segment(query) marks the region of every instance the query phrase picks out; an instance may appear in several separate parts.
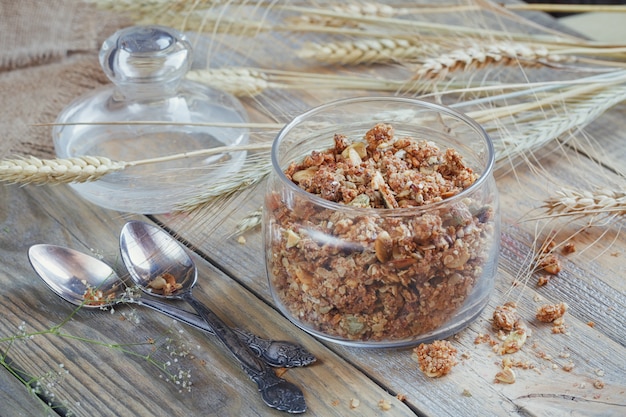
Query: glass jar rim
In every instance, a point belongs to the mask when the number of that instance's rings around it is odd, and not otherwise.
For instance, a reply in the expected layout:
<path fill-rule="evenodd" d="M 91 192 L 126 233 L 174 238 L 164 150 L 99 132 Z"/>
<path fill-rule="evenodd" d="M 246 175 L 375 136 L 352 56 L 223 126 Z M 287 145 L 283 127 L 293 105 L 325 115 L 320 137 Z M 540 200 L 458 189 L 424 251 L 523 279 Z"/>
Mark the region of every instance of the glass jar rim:
<path fill-rule="evenodd" d="M 480 124 L 465 114 L 444 105 L 413 98 L 378 96 L 362 96 L 331 101 L 312 108 L 296 116 L 284 126 L 278 133 L 272 144 L 271 153 L 272 167 L 278 177 L 292 192 L 305 196 L 321 206 L 331 209 L 371 214 L 373 212 L 388 215 L 411 215 L 417 212 L 423 212 L 435 209 L 440 206 L 450 204 L 462 199 L 466 196 L 482 186 L 492 174 L 495 166 L 495 150 L 492 139 Z M 290 131 L 306 119 L 333 107 L 363 102 L 393 102 L 422 107 L 426 109 L 441 112 L 461 121 L 478 133 L 485 143 L 487 154 L 487 161 L 481 174 L 474 183 L 457 194 L 439 201 L 419 206 L 396 208 L 372 208 L 353 206 L 324 199 L 320 196 L 306 191 L 300 187 L 286 176 L 278 161 L 279 146 Z"/>

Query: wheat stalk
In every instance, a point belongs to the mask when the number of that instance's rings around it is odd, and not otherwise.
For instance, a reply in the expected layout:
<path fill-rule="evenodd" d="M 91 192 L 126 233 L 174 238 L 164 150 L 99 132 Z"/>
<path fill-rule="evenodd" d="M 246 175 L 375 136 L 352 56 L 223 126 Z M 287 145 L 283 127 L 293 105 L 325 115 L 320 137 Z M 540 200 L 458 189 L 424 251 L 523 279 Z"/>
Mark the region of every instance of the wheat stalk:
<path fill-rule="evenodd" d="M 358 4 L 339 4 L 331 6 L 331 10 L 337 12 L 350 15 L 365 16 L 392 17 L 396 12 L 392 6 L 386 4 L 374 3 L 362 3 Z M 287 21 L 293 24 L 298 24 L 317 25 L 329 27 L 359 27 L 358 23 L 351 19 L 347 19 L 339 17 L 326 16 L 322 16 L 314 14 L 307 14 L 305 13 L 293 18 L 288 18 Z"/>
<path fill-rule="evenodd" d="M 498 65 L 547 66 L 564 62 L 575 62 L 574 57 L 550 53 L 546 47 L 519 43 L 499 43 L 490 45 L 476 45 L 466 48 L 462 48 L 427 60 L 417 68 L 415 78 L 428 78 L 445 77 L 448 73 L 460 70 L 466 71 L 479 69 L 496 64 Z"/>
<path fill-rule="evenodd" d="M 582 128 L 612 106 L 626 99 L 626 84 L 623 79 L 624 72 L 619 71 L 605 83 L 599 82 L 576 85 L 568 90 L 555 92 L 539 100 L 493 108 L 465 112 L 471 117 L 484 124 L 487 129 L 501 130 L 502 134 L 494 138 L 498 160 L 510 158 L 541 146 L 574 128 Z M 115 161 L 97 156 L 65 159 L 43 160 L 34 157 L 0 161 L 0 181 L 15 183 L 24 183 L 49 184 L 92 181 L 112 172 L 118 171 L 127 167 L 157 163 L 203 155 L 246 150 L 262 151 L 271 148 L 270 142 L 257 144 L 226 146 L 129 162 Z M 554 118 L 546 117 L 543 108 L 552 108 L 559 106 L 565 111 L 556 114 Z M 453 107 L 471 106 L 481 102 L 481 99 L 457 103 Z M 532 88 L 516 94 L 536 97 L 537 91 Z M 503 95 L 482 99 L 492 103 L 511 96 Z M 508 119 L 512 120 L 517 134 L 504 126 Z M 528 116 L 524 119 L 521 115 L 529 112 L 535 116 Z M 548 87 L 558 88 L 559 84 Z M 272 125 L 279 128 L 283 125 Z"/>
<path fill-rule="evenodd" d="M 522 3 L 518 4 L 514 3 L 515 4 L 502 4 L 501 6 L 508 10 L 525 11 L 541 11 L 555 13 L 553 12 L 576 13 L 601 12 L 622 13 L 626 13 L 626 6 L 622 5 L 580 4 L 563 4 L 541 3 L 536 3 L 530 4 Z"/>
<path fill-rule="evenodd" d="M 190 212 L 198 210 L 212 204 L 216 201 L 226 199 L 241 191 L 259 183 L 271 172 L 272 166 L 271 160 L 268 152 L 259 152 L 256 154 L 248 157 L 243 165 L 234 176 L 228 177 L 220 178 L 195 189 L 184 189 L 185 196 L 181 196 L 180 201 L 175 207 L 175 211 L 182 212 Z"/>
<path fill-rule="evenodd" d="M 396 7 L 383 3 L 366 2 L 346 5 L 335 5 L 330 7 L 330 11 L 349 13 L 362 16 L 376 16 L 387 17 L 410 14 L 445 13 L 455 13 L 481 10 L 482 6 L 478 4 L 455 5 L 443 4 L 426 4 L 415 7 Z M 569 13 L 604 12 L 618 13 L 622 12 L 626 12 L 626 6 L 622 5 L 561 4 L 543 3 L 521 4 L 514 3 L 510 4 L 498 3 L 498 6 L 507 10 L 524 11 L 562 12 Z"/>
<path fill-rule="evenodd" d="M 197 82 L 222 90 L 239 97 L 258 95 L 269 88 L 277 88 L 280 86 L 269 82 L 267 75 L 259 71 L 243 68 L 227 68 L 225 69 L 213 69 L 193 70 L 188 72 L 186 78 L 192 81 Z"/>
<path fill-rule="evenodd" d="M 626 71 L 618 71 L 613 73 L 589 78 L 589 84 L 555 84 L 542 87 L 554 91 L 543 91 L 532 88 L 522 91 L 453 104 L 452 107 L 460 108 L 473 106 L 487 102 L 489 107 L 483 110 L 466 111 L 467 115 L 482 124 L 488 130 L 494 131 L 493 135 L 497 161 L 509 159 L 540 147 L 569 131 L 583 128 L 610 108 L 626 99 Z M 519 98 L 527 97 L 527 101 L 516 104 L 496 106 L 499 99 L 506 102 L 514 97 Z"/>
<path fill-rule="evenodd" d="M 568 132 L 583 128 L 613 106 L 626 100 L 626 84 L 612 88 L 608 87 L 601 90 L 594 94 L 588 95 L 586 99 L 579 98 L 576 102 L 561 107 L 562 112 L 554 112 L 550 118 L 540 111 L 525 120 L 515 121 L 514 113 L 509 116 L 509 121 L 503 118 L 496 121 L 495 125 L 502 131 L 495 143 L 497 161 L 509 159 L 539 148 Z M 505 122 L 510 122 L 511 128 L 501 129 Z M 485 115 L 486 119 L 494 120 L 495 116 Z M 559 96 L 555 95 L 555 104 Z"/>
<path fill-rule="evenodd" d="M 240 151 L 268 151 L 271 147 L 272 143 L 257 143 L 255 144 L 224 146 L 140 160 L 126 162 L 122 161 L 114 161 L 109 158 L 98 156 L 84 156 L 68 158 L 42 159 L 32 156 L 21 158 L 0 160 L 0 181 L 11 183 L 28 184 L 45 184 L 78 183 L 95 181 L 110 173 L 121 171 L 129 167 L 153 164 L 201 156 L 207 156 L 224 153 Z"/>
<path fill-rule="evenodd" d="M 547 198 L 542 206 L 546 211 L 550 217 L 575 216 L 587 216 L 605 214 L 610 214 L 618 216 L 626 216 L 626 190 L 613 190 L 602 188 L 591 191 L 587 190 L 580 191 L 572 189 L 564 188 L 557 191 L 555 196 Z"/>
<path fill-rule="evenodd" d="M 121 13 L 129 15 L 138 22 L 143 20 L 146 24 L 148 20 L 171 17 L 182 17 L 194 14 L 200 14 L 206 12 L 211 12 L 215 7 L 241 5 L 250 3 L 249 1 L 241 0 L 195 0 L 191 1 L 185 0 L 143 0 L 139 1 L 129 0 L 82 0 L 86 3 L 94 4 L 98 9 Z M 260 5 L 268 2 L 254 2 Z"/>
<path fill-rule="evenodd" d="M 282 9 L 300 13 L 345 19 L 367 24 L 373 27 L 377 27 L 387 30 L 387 36 L 394 33 L 403 35 L 420 33 L 424 35 L 452 36 L 456 39 L 469 36 L 487 39 L 506 41 L 530 41 L 551 43 L 577 45 L 584 43 L 582 39 L 565 34 L 559 33 L 551 35 L 545 35 L 526 33 L 519 33 L 510 31 L 489 29 L 451 24 L 440 23 L 429 20 L 403 19 L 392 17 L 357 15 L 325 9 L 294 6 L 280 6 Z M 308 28 L 285 26 L 282 30 L 301 31 Z M 369 31 L 360 30 L 361 35 L 372 35 Z M 356 35 L 360 32 L 354 31 L 352 33 Z"/>
<path fill-rule="evenodd" d="M 255 229 L 261 226 L 262 222 L 263 210 L 263 205 L 257 209 L 249 213 L 235 225 L 235 231 L 230 236 L 241 235 Z"/>
<path fill-rule="evenodd" d="M 165 0 L 144 0 L 139 2 L 131 0 L 82 0 L 86 3 L 94 4 L 98 9 L 116 12 L 122 12 L 133 17 L 139 17 L 149 13 L 149 14 L 153 14 L 159 11 L 167 10 L 172 6 L 172 2 Z"/>
<path fill-rule="evenodd" d="M 317 43 L 308 43 L 304 47 L 297 51 L 297 57 L 304 59 L 312 59 L 327 64 L 352 65 L 385 63 L 415 60 L 419 55 L 425 51 L 425 44 L 405 39 L 395 39 L 388 38 L 384 39 L 361 39 L 361 40 L 319 44 Z"/>
<path fill-rule="evenodd" d="M 332 10 L 339 12 L 361 16 L 367 16 L 390 17 L 395 14 L 394 8 L 387 4 L 368 2 L 363 3 L 349 4 L 339 4 L 332 6 Z"/>
<path fill-rule="evenodd" d="M 228 67 L 230 68 L 193 70 L 188 73 L 188 79 L 225 91 L 239 97 L 255 96 L 262 93 L 268 89 L 317 90 L 323 89 L 338 90 L 363 90 L 396 92 L 400 91 L 404 93 L 419 92 L 423 93 L 431 88 L 432 83 L 417 83 L 413 81 L 399 80 L 321 73 L 310 73 L 295 71 L 286 71 L 271 69 L 259 69 L 239 67 Z M 447 84 L 448 89 L 456 85 L 460 88 L 461 84 L 452 82 Z M 462 87 L 467 88 L 469 83 L 463 83 Z M 267 127 L 275 127 L 268 123 Z"/>
<path fill-rule="evenodd" d="M 432 78 L 436 76 L 444 76 L 449 72 L 460 69 L 471 70 L 495 64 L 501 65 L 546 66 L 557 66 L 578 61 L 596 65 L 624 67 L 625 63 L 608 59 L 589 58 L 601 56 L 621 58 L 626 51 L 626 46 L 618 45 L 608 45 L 600 46 L 586 45 L 556 44 L 531 40 L 523 42 L 502 41 L 486 44 L 480 38 L 476 38 L 471 46 L 456 49 L 450 52 L 442 53 L 443 46 L 450 43 L 458 46 L 458 42 L 453 42 L 447 37 L 433 38 L 427 36 L 395 37 L 391 34 L 372 37 L 374 33 L 369 32 L 370 38 L 338 42 L 320 43 L 308 42 L 295 53 L 300 58 L 327 64 L 352 65 L 423 61 L 417 70 L 416 78 Z M 441 55 L 425 59 L 420 57 L 434 52 Z"/>
<path fill-rule="evenodd" d="M 269 31 L 273 29 L 273 27 L 262 22 L 243 18 L 242 17 L 231 19 L 221 15 L 213 16 L 208 12 L 199 10 L 190 14 L 161 14 L 154 16 L 146 16 L 137 22 L 140 24 L 160 24 L 179 28 L 182 31 L 191 31 L 199 33 L 224 34 L 230 34 L 240 36 L 254 36 L 260 32 Z"/>
<path fill-rule="evenodd" d="M 0 161 L 0 181 L 24 184 L 57 184 L 73 182 L 81 183 L 97 180 L 106 174 L 126 169 L 127 163 L 114 161 L 104 157 L 91 156 L 46 160 L 30 156 L 25 158 L 9 159 Z"/>
<path fill-rule="evenodd" d="M 155 120 L 131 120 L 127 121 L 95 121 L 87 122 L 83 121 L 69 122 L 36 123 L 32 126 L 75 126 L 79 125 L 92 126 L 98 125 L 117 126 L 182 126 L 205 127 L 235 128 L 250 129 L 267 129 L 274 130 L 282 128 L 284 124 L 272 123 L 242 122 L 184 122 Z"/>
<path fill-rule="evenodd" d="M 215 12 L 214 7 L 219 6 L 224 6 L 225 2 L 217 0 L 203 0 L 190 2 L 183 0 L 174 1 L 158 0 L 135 1 L 131 0 L 85 0 L 94 4 L 100 9 L 124 14 L 129 17 L 138 25 L 158 24 L 177 28 L 182 31 L 189 31 L 234 34 L 244 36 L 252 36 L 261 31 L 272 29 L 257 21 L 241 18 L 229 18 Z M 228 5 L 235 5 L 247 3 L 242 1 L 227 1 Z"/>

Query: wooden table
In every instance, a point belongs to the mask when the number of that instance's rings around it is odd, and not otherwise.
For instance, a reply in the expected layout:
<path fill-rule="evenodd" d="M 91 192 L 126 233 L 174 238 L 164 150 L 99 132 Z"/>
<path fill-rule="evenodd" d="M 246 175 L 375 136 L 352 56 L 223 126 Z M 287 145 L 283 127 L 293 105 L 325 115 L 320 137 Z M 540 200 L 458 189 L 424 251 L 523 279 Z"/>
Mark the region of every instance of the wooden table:
<path fill-rule="evenodd" d="M 261 205 L 262 191 L 221 211 L 228 213 L 219 223 L 165 215 L 148 217 L 106 210 L 83 201 L 67 187 L 0 186 L 0 282 L 1 286 L 0 333 L 0 414 L 10 416 L 62 415 L 85 416 L 277 416 L 283 414 L 265 407 L 255 387 L 215 339 L 139 306 L 127 305 L 107 311 L 76 309 L 53 294 L 34 273 L 27 259 L 27 248 L 36 243 L 54 243 L 97 254 L 123 274 L 117 243 L 119 231 L 127 220 L 140 219 L 165 225 L 194 247 L 200 278 L 195 294 L 227 321 L 267 337 L 299 342 L 319 358 L 313 366 L 288 370 L 283 376 L 303 388 L 311 416 L 554 416 L 569 415 L 620 416 L 626 414 L 626 262 L 626 243 L 623 220 L 612 228 L 590 227 L 573 240 L 579 251 L 564 257 L 563 271 L 546 286 L 537 287 L 535 274 L 526 283 L 517 282 L 535 233 L 533 222 L 519 221 L 536 203 L 537 190 L 547 189 L 530 168 L 521 165 L 512 173 L 498 175 L 503 221 L 501 255 L 495 291 L 487 308 L 473 324 L 449 339 L 459 352 L 459 363 L 447 377 L 427 378 L 412 358 L 411 349 L 367 350 L 322 342 L 298 329 L 277 311 L 269 293 L 264 265 L 262 237 L 258 231 L 246 233 L 244 245 L 235 238 L 225 239 L 237 221 Z M 582 135 L 574 139 L 585 151 L 562 147 L 558 157 L 545 157 L 541 163 L 558 182 L 567 183 L 585 173 L 624 183 L 623 170 L 626 151 L 623 131 L 626 106 L 623 102 L 586 129 L 597 141 L 590 148 Z M 490 322 L 494 307 L 513 300 L 533 333 L 521 351 L 509 357 L 528 368 L 514 367 L 517 379 L 513 385 L 494 382 L 503 360 L 488 343 L 475 343 L 479 334 L 496 337 Z M 551 327 L 534 319 L 535 309 L 543 303 L 567 302 L 566 334 L 552 334 Z M 37 387 L 39 398 L 25 390 L 22 379 Z"/>

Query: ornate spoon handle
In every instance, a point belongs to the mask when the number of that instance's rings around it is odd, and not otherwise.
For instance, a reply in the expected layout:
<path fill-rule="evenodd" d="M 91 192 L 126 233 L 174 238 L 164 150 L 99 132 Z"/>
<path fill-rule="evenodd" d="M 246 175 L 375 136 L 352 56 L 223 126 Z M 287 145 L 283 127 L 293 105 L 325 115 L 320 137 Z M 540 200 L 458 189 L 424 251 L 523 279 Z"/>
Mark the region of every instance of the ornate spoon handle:
<path fill-rule="evenodd" d="M 306 366 L 316 361 L 315 357 L 303 347 L 297 344 L 287 341 L 278 341 L 265 339 L 245 330 L 234 328 L 233 330 L 242 341 L 260 358 L 265 361 L 268 365 L 276 367 L 299 367 Z M 214 335 L 214 330 L 198 315 L 178 308 L 158 300 L 142 297 L 136 303 L 152 309 L 191 326 L 207 332 Z"/>
<path fill-rule="evenodd" d="M 272 370 L 252 352 L 250 348 L 241 340 L 235 332 L 231 329 L 211 310 L 203 304 L 196 300 L 190 292 L 184 292 L 179 296 L 189 303 L 208 324 L 213 330 L 215 334 L 239 362 L 246 374 L 256 383 L 264 401 L 268 406 L 281 411 L 286 411 L 290 413 L 302 413 L 306 411 L 306 405 L 302 391 L 296 386 L 276 376 Z"/>
<path fill-rule="evenodd" d="M 255 354 L 266 362 L 269 366 L 290 368 L 291 367 L 304 367 L 316 361 L 315 357 L 303 347 L 297 344 L 286 341 L 279 341 L 262 338 L 248 331 L 236 328 L 232 329 L 237 333 L 240 339 L 246 343 Z"/>

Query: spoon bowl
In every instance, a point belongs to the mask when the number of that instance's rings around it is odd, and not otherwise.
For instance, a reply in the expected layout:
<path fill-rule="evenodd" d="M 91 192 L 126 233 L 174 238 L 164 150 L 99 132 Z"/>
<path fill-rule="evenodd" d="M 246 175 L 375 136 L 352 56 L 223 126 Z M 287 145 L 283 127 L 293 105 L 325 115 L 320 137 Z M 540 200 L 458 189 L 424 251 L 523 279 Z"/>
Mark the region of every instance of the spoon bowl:
<path fill-rule="evenodd" d="M 240 364 L 245 372 L 257 385 L 265 404 L 272 408 L 291 413 L 301 413 L 307 410 L 303 393 L 297 386 L 279 377 L 254 355 L 253 351 L 237 337 L 236 333 L 230 328 L 211 310 L 192 296 L 192 288 L 197 279 L 197 270 L 191 257 L 180 243 L 159 227 L 138 221 L 131 221 L 124 226 L 120 235 L 120 245 L 122 258 L 132 278 L 143 291 L 160 297 L 182 299 L 189 303 L 209 325 L 214 331 L 216 336 Z M 175 279 L 174 287 L 155 291 L 155 282 L 166 277 Z"/>
<path fill-rule="evenodd" d="M 200 330 L 213 334 L 215 333 L 202 318 L 195 314 L 155 299 L 143 297 L 139 298 L 129 297 L 126 292 L 126 285 L 108 264 L 85 253 L 61 246 L 45 244 L 38 244 L 30 247 L 28 251 L 28 257 L 33 268 L 51 290 L 69 303 L 89 309 L 100 309 L 113 306 L 119 303 L 135 303 L 152 309 Z M 316 358 L 300 345 L 286 341 L 267 340 L 242 329 L 234 329 L 240 339 L 250 347 L 254 353 L 271 366 L 280 367 L 302 367 L 315 362 Z"/>
<path fill-rule="evenodd" d="M 123 259 L 135 284 L 149 293 L 163 298 L 181 298 L 181 293 L 190 291 L 197 281 L 197 271 L 194 262 L 181 245 L 170 236 L 156 227 L 150 227 L 144 222 L 133 221 L 126 224 L 123 229 L 120 238 Z M 179 287 L 177 291 L 166 292 L 155 289 L 152 285 L 156 277 L 169 276 L 174 276 Z"/>
<path fill-rule="evenodd" d="M 110 266 L 96 258 L 77 251 L 59 246 L 43 244 L 30 246 L 28 253 L 29 259 L 33 268 L 53 292 L 72 304 L 82 306 L 86 308 L 98 308 L 115 304 L 115 300 L 119 300 L 125 291 L 123 282 Z M 86 295 L 90 290 L 98 292 L 101 301 L 87 299 Z"/>

